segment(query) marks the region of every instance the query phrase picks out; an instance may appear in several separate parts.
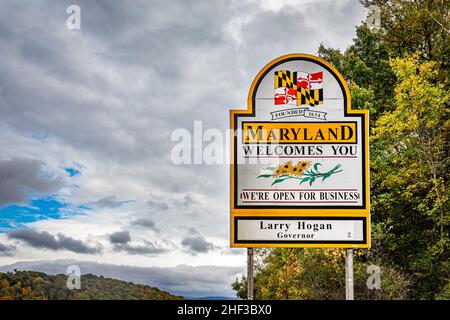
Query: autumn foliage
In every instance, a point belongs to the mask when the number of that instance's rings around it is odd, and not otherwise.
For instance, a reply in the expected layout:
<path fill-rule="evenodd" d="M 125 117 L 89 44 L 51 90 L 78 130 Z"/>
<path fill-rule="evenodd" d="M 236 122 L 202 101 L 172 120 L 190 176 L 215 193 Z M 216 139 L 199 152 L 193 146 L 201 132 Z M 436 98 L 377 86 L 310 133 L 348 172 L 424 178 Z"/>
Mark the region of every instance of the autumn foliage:
<path fill-rule="evenodd" d="M 15 272 L 0 273 L 0 300 L 178 300 L 183 298 L 155 288 L 144 285 L 138 285 L 124 281 L 89 274 L 81 276 L 81 289 L 67 289 L 67 276 L 62 274 L 58 275 L 48 275 L 44 273 L 28 271 L 17 271 Z"/>

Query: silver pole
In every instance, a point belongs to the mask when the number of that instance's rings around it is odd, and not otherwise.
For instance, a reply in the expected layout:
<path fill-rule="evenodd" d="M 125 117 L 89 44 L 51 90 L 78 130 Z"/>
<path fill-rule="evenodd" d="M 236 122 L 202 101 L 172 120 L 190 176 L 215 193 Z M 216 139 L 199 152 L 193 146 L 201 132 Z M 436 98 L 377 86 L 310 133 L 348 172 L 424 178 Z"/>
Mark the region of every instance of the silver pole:
<path fill-rule="evenodd" d="M 253 257 L 254 251 L 253 253 L 253 248 L 248 248 L 247 251 L 247 298 L 248 300 L 252 300 L 254 299 L 253 294 L 253 271 L 254 261 Z"/>
<path fill-rule="evenodd" d="M 353 270 L 353 249 L 346 249 L 345 263 L 346 291 L 346 300 L 354 300 L 354 291 Z"/>

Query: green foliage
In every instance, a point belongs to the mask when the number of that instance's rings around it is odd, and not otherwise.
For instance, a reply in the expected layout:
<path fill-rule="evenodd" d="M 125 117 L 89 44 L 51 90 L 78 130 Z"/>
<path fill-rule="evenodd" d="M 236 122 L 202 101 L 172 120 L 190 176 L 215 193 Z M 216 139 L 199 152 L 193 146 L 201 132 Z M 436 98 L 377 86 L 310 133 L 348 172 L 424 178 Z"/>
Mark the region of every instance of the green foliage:
<path fill-rule="evenodd" d="M 450 2 L 446 0 L 421 0 L 415 1 L 393 0 L 364 0 L 361 2 L 365 5 L 375 4 L 379 6 L 381 10 L 381 22 L 382 28 L 380 35 L 384 42 L 389 48 L 391 56 L 404 56 L 417 53 L 422 61 L 433 61 L 438 64 L 440 75 L 444 78 L 448 78 L 449 74 L 450 60 L 450 39 L 449 35 L 450 27 L 450 17 L 448 13 L 450 9 Z"/>
<path fill-rule="evenodd" d="M 345 299 L 345 273 L 344 264 L 345 250 L 339 249 L 274 249 L 267 251 L 258 251 L 258 255 L 262 256 L 262 267 L 258 268 L 254 281 L 256 290 L 255 299 L 308 299 L 321 300 L 325 299 L 340 300 Z M 381 290 L 368 290 L 366 283 L 368 277 L 367 270 L 369 254 L 363 251 L 358 251 L 354 263 L 355 299 L 404 299 L 408 297 L 408 289 L 410 282 L 407 277 L 390 266 L 382 264 Z M 238 297 L 245 298 L 247 293 L 246 278 L 234 282 L 233 287 Z"/>
<path fill-rule="evenodd" d="M 81 276 L 81 289 L 68 289 L 66 285 L 67 281 L 67 276 L 62 274 L 53 276 L 38 272 L 24 271 L 15 271 L 17 272 L 0 273 L 0 300 L 177 300 L 182 298 L 150 286 L 140 285 L 114 279 L 96 276 L 91 274 Z"/>
<path fill-rule="evenodd" d="M 385 251 L 398 266 L 414 274 L 416 298 L 433 298 L 434 293 L 442 287 L 448 271 L 448 264 L 450 244 L 448 229 L 450 218 L 448 175 L 449 160 L 448 151 L 450 123 L 448 119 L 449 111 L 449 96 L 444 84 L 439 83 L 437 67 L 437 63 L 432 61 L 420 62 L 417 54 L 410 57 L 392 59 L 391 64 L 398 78 L 394 99 L 396 107 L 392 112 L 387 112 L 380 117 L 372 131 L 372 163 L 373 221 L 381 226 L 379 236 Z"/>
<path fill-rule="evenodd" d="M 448 279 L 447 284 L 441 292 L 436 295 L 436 299 L 439 300 L 450 300 L 450 279 L 449 281 Z"/>

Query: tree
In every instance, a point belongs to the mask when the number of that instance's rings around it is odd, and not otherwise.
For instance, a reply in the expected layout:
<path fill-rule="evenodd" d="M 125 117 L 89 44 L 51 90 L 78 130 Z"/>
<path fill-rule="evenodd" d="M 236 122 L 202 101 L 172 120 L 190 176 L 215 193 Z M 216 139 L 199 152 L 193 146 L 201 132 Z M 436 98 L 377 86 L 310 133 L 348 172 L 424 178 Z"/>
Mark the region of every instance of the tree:
<path fill-rule="evenodd" d="M 373 185 L 376 196 L 373 200 L 373 222 L 379 222 L 382 230 L 380 234 L 386 251 L 399 266 L 416 274 L 417 278 L 418 297 L 431 298 L 436 288 L 441 288 L 445 276 L 449 249 L 448 225 L 450 221 L 449 210 L 448 170 L 449 164 L 449 135 L 450 123 L 448 119 L 448 107 L 449 97 L 444 85 L 437 83 L 437 65 L 434 61 L 420 63 L 418 54 L 410 57 L 393 59 L 391 63 L 399 80 L 395 90 L 395 99 L 396 109 L 381 116 L 373 129 L 372 144 L 373 155 L 372 168 Z"/>
<path fill-rule="evenodd" d="M 345 299 L 345 273 L 344 264 L 345 250 L 339 249 L 276 249 L 255 252 L 262 260 L 262 264 L 257 268 L 254 283 L 256 290 L 255 299 L 311 299 L 320 300 L 327 299 L 340 300 Z M 370 254 L 362 250 L 355 251 L 354 275 L 356 299 L 403 299 L 408 298 L 410 282 L 409 278 L 389 265 L 378 262 L 382 266 L 383 274 L 381 284 L 382 290 L 369 290 L 366 285 L 368 276 L 367 272 L 368 260 Z M 246 278 L 237 279 L 232 285 L 239 298 L 246 298 Z"/>
<path fill-rule="evenodd" d="M 449 74 L 450 50 L 450 17 L 449 13 L 450 7 L 450 2 L 445 0 L 417 0 L 413 1 L 393 0 L 363 0 L 362 2 L 365 6 L 376 5 L 380 8 L 382 29 L 380 33 L 385 44 L 390 48 L 391 56 L 395 56 L 399 57 L 418 53 L 421 61 L 435 61 L 438 65 L 440 76 L 447 78 Z"/>

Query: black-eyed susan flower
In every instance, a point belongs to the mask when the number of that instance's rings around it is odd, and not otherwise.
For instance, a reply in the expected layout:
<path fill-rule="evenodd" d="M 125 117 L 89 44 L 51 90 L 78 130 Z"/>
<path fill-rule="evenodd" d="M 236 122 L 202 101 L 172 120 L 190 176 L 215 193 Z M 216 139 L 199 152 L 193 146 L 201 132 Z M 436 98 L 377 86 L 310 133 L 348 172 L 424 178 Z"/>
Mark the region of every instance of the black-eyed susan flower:
<path fill-rule="evenodd" d="M 292 175 L 300 177 L 298 176 L 301 176 L 303 174 L 303 170 L 302 166 L 300 166 L 297 164 L 296 166 L 292 168 Z"/>
<path fill-rule="evenodd" d="M 292 161 L 291 161 L 286 162 L 286 163 L 278 165 L 272 175 L 274 177 L 278 177 L 283 174 L 289 174 L 291 173 L 293 168 Z"/>
<path fill-rule="evenodd" d="M 311 167 L 311 161 L 299 161 L 296 166 L 299 170 L 301 169 L 303 171 Z"/>

